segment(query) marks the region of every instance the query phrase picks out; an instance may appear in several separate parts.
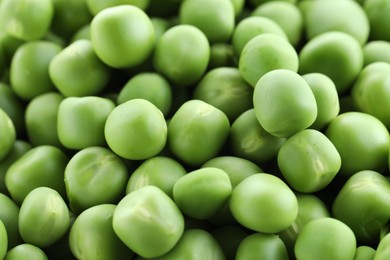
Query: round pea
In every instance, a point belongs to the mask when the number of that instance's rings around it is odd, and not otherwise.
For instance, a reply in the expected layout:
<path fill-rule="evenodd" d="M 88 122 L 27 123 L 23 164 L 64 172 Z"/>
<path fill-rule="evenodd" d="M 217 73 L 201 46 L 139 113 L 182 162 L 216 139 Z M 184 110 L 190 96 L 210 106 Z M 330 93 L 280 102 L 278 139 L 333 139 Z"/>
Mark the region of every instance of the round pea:
<path fill-rule="evenodd" d="M 258 173 L 250 176 L 245 179 L 233 189 L 230 199 L 230 208 L 233 215 L 240 224 L 254 231 L 265 233 L 274 233 L 282 231 L 291 225 L 297 217 L 298 209 L 298 204 L 296 196 L 293 192 L 282 180 L 275 176 L 264 173 Z"/>
<path fill-rule="evenodd" d="M 375 256 L 376 252 L 376 251 L 374 248 L 367 246 L 362 245 L 357 247 L 354 260 L 373 260 Z"/>
<path fill-rule="evenodd" d="M 7 238 L 8 250 L 23 242 L 19 232 L 18 221 L 19 210 L 19 206 L 10 198 L 2 193 L 0 193 L 0 222 L 3 223 L 7 233 Z"/>
<path fill-rule="evenodd" d="M 90 23 L 87 24 L 81 27 L 76 31 L 74 33 L 71 38 L 70 43 L 72 43 L 78 40 L 87 39 L 85 40 L 90 40 Z"/>
<path fill-rule="evenodd" d="M 317 105 L 315 97 L 311 89 L 304 79 L 300 75 L 295 72 L 283 69 L 277 69 L 269 72 L 259 79 L 255 87 L 253 98 L 253 102 L 256 116 L 259 122 L 264 129 L 271 134 L 277 137 L 288 137 L 295 133 L 308 127 L 313 124 L 317 116 Z M 274 109 L 269 109 L 271 107 Z"/>
<path fill-rule="evenodd" d="M 11 119 L 8 115 L 4 110 L 0 108 L 0 134 L 1 132 L 0 139 L 0 160 L 6 157 L 7 155 L 11 150 L 15 142 L 16 138 L 16 131 L 13 123 Z"/>
<path fill-rule="evenodd" d="M 7 252 L 8 242 L 7 232 L 5 227 L 2 221 L 0 219 L 0 258 L 2 258 L 3 259 Z"/>
<path fill-rule="evenodd" d="M 101 11 L 109 7 L 112 7 L 122 5 L 132 5 L 144 10 L 148 8 L 150 0 L 113 0 L 115 1 L 109 0 L 85 0 L 86 3 L 90 12 L 94 15 L 98 14 Z"/>
<path fill-rule="evenodd" d="M 372 63 L 377 62 L 385 62 L 390 63 L 390 42 L 386 41 L 379 40 L 375 41 L 371 41 L 366 44 L 363 48 L 364 62 L 364 67 Z"/>
<path fill-rule="evenodd" d="M 113 229 L 112 222 L 113 216 L 116 206 L 112 204 L 101 204 L 85 210 L 76 218 L 70 230 L 69 241 L 70 248 L 74 256 L 78 259 L 93 259 L 97 260 L 116 259 L 131 259 L 134 253 L 118 238 Z"/>
<path fill-rule="evenodd" d="M 109 115 L 105 124 L 105 138 L 110 148 L 119 155 L 127 159 L 136 160 L 141 160 L 149 158 L 158 154 L 165 146 L 167 138 L 167 124 L 161 111 L 154 105 L 151 102 L 144 99 L 133 99 L 117 106 Z"/>
<path fill-rule="evenodd" d="M 21 205 L 18 219 L 19 223 L 19 230 L 21 236 L 25 242 L 43 248 L 51 245 L 58 241 L 66 232 L 70 224 L 69 210 L 64 200 L 58 192 L 48 187 L 38 187 L 30 192 L 23 201 L 22 205 Z"/>
<path fill-rule="evenodd" d="M 150 19 L 146 13 L 138 7 L 131 5 L 120 5 L 107 8 L 96 14 L 91 23 L 91 40 L 93 48 L 99 58 L 105 63 L 111 67 L 116 68 L 129 68 L 140 64 L 148 58 L 154 48 L 155 38 L 154 28 Z"/>
<path fill-rule="evenodd" d="M 118 204 L 114 212 L 112 225 L 115 233 L 120 239 L 125 244 L 134 252 L 139 255 L 146 258 L 160 257 L 170 251 L 177 243 L 180 239 L 184 231 L 184 217 L 171 198 L 160 189 L 154 186 L 145 186 L 126 195 Z"/>
<path fill-rule="evenodd" d="M 31 244 L 25 243 L 24 244 L 20 244 L 16 246 L 9 250 L 5 256 L 4 260 L 20 260 L 24 259 L 37 260 L 47 260 L 49 259 L 45 252 L 40 248 Z"/>
<path fill-rule="evenodd" d="M 293 46 L 286 40 L 274 34 L 268 33 L 264 33 L 252 38 L 244 47 L 239 58 L 239 62 L 238 67 L 242 76 L 250 85 L 254 87 L 259 79 L 268 72 L 278 69 L 283 69 L 290 70 L 294 72 L 298 71 L 299 62 L 298 55 Z"/>
<path fill-rule="evenodd" d="M 229 43 L 215 43 L 210 46 L 210 59 L 208 65 L 208 70 L 209 70 L 220 67 L 235 67 L 236 65 L 236 56 L 234 52 L 234 47 Z"/>
<path fill-rule="evenodd" d="M 383 40 L 390 41 L 390 32 L 389 34 L 390 25 L 389 21 L 390 21 L 388 14 L 390 10 L 390 3 L 386 0 L 365 0 L 363 5 L 364 9 L 369 21 L 370 27 L 370 39 L 375 40 Z"/>

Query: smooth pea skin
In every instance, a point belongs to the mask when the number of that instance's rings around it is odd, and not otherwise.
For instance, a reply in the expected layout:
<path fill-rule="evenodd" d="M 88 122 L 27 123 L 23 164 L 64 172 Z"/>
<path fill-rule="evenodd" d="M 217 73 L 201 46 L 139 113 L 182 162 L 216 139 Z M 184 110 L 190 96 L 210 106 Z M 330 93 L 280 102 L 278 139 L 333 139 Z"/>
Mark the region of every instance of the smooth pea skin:
<path fill-rule="evenodd" d="M 330 259 L 339 260 L 353 260 L 356 250 L 356 239 L 354 234 L 348 226 L 339 220 L 332 218 L 321 218 L 312 221 L 305 225 L 299 234 L 294 249 L 296 258 L 302 260 L 313 260 L 311 259 L 326 260 Z"/>
<path fill-rule="evenodd" d="M 239 260 L 256 259 L 266 259 L 285 260 L 289 259 L 286 248 L 283 242 L 277 235 L 271 234 L 254 233 L 246 237 L 240 244 L 237 250 L 236 257 L 235 259 Z"/>
<path fill-rule="evenodd" d="M 125 193 L 125 189 L 128 178 L 127 168 L 123 160 L 109 149 L 102 147 L 88 147 L 75 154 L 70 160 L 65 169 L 65 179 L 66 191 L 70 206 L 73 211 L 78 213 L 88 208 L 99 204 L 110 203 L 117 203 Z"/>
<path fill-rule="evenodd" d="M 5 260 L 19 260 L 23 259 L 38 260 L 47 260 L 49 259 L 45 252 L 40 248 L 31 244 L 25 243 L 24 244 L 20 244 L 14 247 L 10 250 L 7 253 L 4 259 Z"/>
<path fill-rule="evenodd" d="M 316 192 L 324 188 L 331 182 L 338 172 L 341 166 L 341 158 L 336 148 L 332 143 L 322 132 L 312 129 L 307 129 L 296 133 L 285 141 L 279 150 L 277 160 L 279 169 L 289 185 L 297 191 L 311 193 Z"/>
<path fill-rule="evenodd" d="M 62 48 L 61 46 L 53 42 L 45 41 L 31 41 L 33 42 L 28 42 L 20 46 L 16 51 L 12 59 L 10 67 L 10 82 L 15 94 L 22 99 L 26 100 L 30 100 L 39 95 L 45 93 L 56 90 L 50 78 L 48 70 L 50 62 L 57 54 L 61 52 Z"/>
<path fill-rule="evenodd" d="M 278 69 L 283 69 L 290 70 L 294 72 L 298 72 L 299 62 L 298 55 L 293 46 L 286 40 L 274 34 L 268 33 L 264 33 L 252 38 L 244 47 L 239 58 L 239 62 L 238 67 L 242 76 L 250 85 L 254 87 L 259 79 L 268 72 Z"/>
<path fill-rule="evenodd" d="M 165 254 L 169 251 L 176 245 L 183 233 L 184 229 L 184 218 L 182 214 L 171 198 L 160 189 L 154 186 L 145 186 L 126 195 L 118 204 L 113 215 L 113 228 L 115 233 L 120 239 L 124 243 L 133 251 L 140 256 L 147 258 L 159 257 Z"/>
<path fill-rule="evenodd" d="M 342 32 L 331 31 L 323 33 L 306 42 L 301 50 L 299 54 L 299 71 L 301 75 L 314 72 L 325 74 L 327 76 L 335 83 L 338 93 L 341 94 L 345 93 L 350 89 L 351 85 L 361 70 L 363 65 L 363 53 L 361 45 L 355 38 L 346 33 Z"/>
<path fill-rule="evenodd" d="M 70 44 L 51 60 L 49 67 L 49 73 L 50 77 L 58 91 L 66 97 L 73 96 L 82 96 L 95 95 L 101 92 L 109 80 L 110 72 L 109 68 L 96 56 L 90 40 L 82 39 L 83 40 L 78 40 Z"/>
<path fill-rule="evenodd" d="M 131 259 L 133 253 L 116 235 L 113 229 L 112 220 L 116 205 L 110 204 L 102 204 L 90 208 L 82 212 L 75 220 L 70 230 L 69 237 L 69 246 L 74 256 L 78 259 L 93 259 L 97 260 L 116 259 Z"/>
<path fill-rule="evenodd" d="M 13 146 L 16 139 L 16 131 L 13 123 L 10 117 L 5 113 L 3 109 L 0 108 L 0 134 L 1 132 L 0 139 L 0 160 L 7 156 L 7 155 L 11 150 Z"/>
<path fill-rule="evenodd" d="M 340 154 L 342 162 L 340 174 L 346 177 L 350 176 L 360 170 L 373 170 L 380 171 L 386 167 L 389 154 L 389 148 L 390 140 L 389 133 L 384 124 L 378 119 L 371 115 L 359 112 L 347 112 L 339 115 L 331 121 L 325 133 L 328 138 L 334 145 Z"/>
<path fill-rule="evenodd" d="M 376 251 L 374 248 L 367 246 L 362 245 L 357 247 L 355 255 L 354 260 L 373 260 L 375 256 Z"/>
<path fill-rule="evenodd" d="M 165 32 L 156 43 L 156 45 L 153 56 L 153 60 L 154 68 L 160 73 L 166 77 L 172 82 L 180 86 L 188 86 L 200 79 L 206 70 L 210 59 L 210 45 L 204 33 L 196 27 L 192 25 L 183 25 L 185 24 L 172 27 Z"/>
<path fill-rule="evenodd" d="M 161 111 L 154 105 L 151 102 L 144 99 L 133 99 L 117 106 L 109 115 L 106 121 L 104 131 L 106 140 L 109 147 L 117 154 L 124 158 L 132 160 L 143 160 L 157 155 L 165 146 L 167 138 L 167 124 Z"/>
<path fill-rule="evenodd" d="M 229 133 L 230 124 L 226 115 L 220 110 L 200 100 L 189 100 L 180 107 L 172 117 L 168 127 L 168 144 L 170 149 L 174 155 L 189 165 L 200 165 L 204 163 L 208 160 L 216 156 L 221 149 L 227 138 Z"/>
<path fill-rule="evenodd" d="M 22 243 L 22 240 L 20 236 L 18 225 L 19 206 L 10 198 L 4 194 L 0 193 L 0 220 L 4 225 L 7 232 L 8 250 L 21 243 Z"/>
<path fill-rule="evenodd" d="M 0 258 L 3 259 L 6 254 L 8 245 L 8 241 L 7 232 L 5 227 L 2 221 L 0 219 Z"/>
<path fill-rule="evenodd" d="M 93 146 L 104 146 L 106 142 L 104 135 L 104 131 L 105 123 L 110 113 L 115 108 L 115 104 L 110 99 L 94 96 L 90 96 L 86 97 L 69 97 L 62 100 L 58 107 L 57 128 L 58 137 L 62 145 L 71 149 L 81 149 Z"/>
<path fill-rule="evenodd" d="M 390 256 L 390 252 L 389 248 L 390 244 L 390 234 L 387 234 L 381 239 L 376 250 L 373 260 L 385 260 L 389 258 Z"/>
<path fill-rule="evenodd" d="M 219 67 L 221 68 L 216 68 L 207 72 L 198 83 L 193 92 L 193 99 L 197 99 L 202 100 L 209 104 L 214 106 L 224 112 L 231 122 L 248 109 L 252 108 L 253 104 L 252 105 L 253 88 L 242 78 L 238 69 L 231 67 Z"/>
<path fill-rule="evenodd" d="M 389 31 L 390 27 L 389 19 L 390 3 L 386 0 L 365 0 L 363 5 L 364 9 L 369 21 L 370 25 L 370 39 L 375 40 L 381 40 L 390 41 L 390 35 Z"/>
<path fill-rule="evenodd" d="M 91 23 L 91 40 L 93 48 L 99 58 L 105 63 L 111 67 L 116 68 L 129 68 L 140 64 L 148 58 L 154 48 L 155 40 L 155 32 L 151 20 L 145 12 L 136 6 L 130 5 L 121 5 L 119 6 L 109 7 L 96 14 Z"/>
<path fill-rule="evenodd" d="M 190 172 L 178 179 L 174 185 L 173 190 L 173 198 L 176 204 L 182 212 L 195 219 L 206 219 L 213 215 L 217 210 L 221 208 L 224 203 L 229 197 L 232 191 L 232 186 L 228 174 L 224 171 L 218 168 L 210 167 L 205 167 L 200 169 Z"/>
<path fill-rule="evenodd" d="M 371 41 L 366 44 L 363 48 L 364 62 L 364 67 L 372 63 L 377 62 L 383 61 L 384 62 L 390 63 L 390 42 L 378 40 L 376 41 Z"/>
<path fill-rule="evenodd" d="M 245 179 L 234 188 L 230 200 L 230 208 L 233 215 L 240 224 L 254 231 L 265 233 L 274 233 L 282 231 L 291 225 L 297 217 L 298 209 L 298 204 L 296 196 L 293 192 L 282 180 L 275 176 L 265 173 L 258 173 L 250 176 Z"/>
<path fill-rule="evenodd" d="M 304 129 L 313 124 L 317 116 L 317 105 L 315 97 L 309 86 L 303 78 L 295 72 L 283 69 L 278 69 L 267 73 L 258 81 L 255 87 L 253 98 L 253 102 L 256 115 L 259 122 L 264 129 L 271 134 L 277 137 L 286 137 L 290 136 L 296 132 Z"/>
<path fill-rule="evenodd" d="M 38 187 L 45 186 L 54 189 L 65 198 L 65 193 L 64 172 L 68 159 L 62 150 L 53 146 L 44 145 L 46 146 L 37 146 L 25 153 L 16 161 L 10 166 L 6 174 L 5 179 L 6 186 L 13 200 L 19 204 L 21 204 L 29 192 Z"/>
<path fill-rule="evenodd" d="M 168 196 L 173 197 L 173 187 L 176 182 L 180 177 L 184 176 L 187 172 L 185 168 L 181 164 L 175 160 L 171 158 L 162 156 L 156 156 L 146 160 L 131 174 L 126 187 L 126 192 L 127 194 L 147 185 L 152 185 L 156 186 L 165 192 Z"/>
<path fill-rule="evenodd" d="M 51 245 L 58 241 L 66 232 L 70 224 L 70 220 L 69 211 L 66 203 L 58 192 L 48 187 L 38 187 L 29 193 L 24 200 L 20 208 L 19 217 L 19 230 L 22 237 L 25 242 L 43 248 Z"/>

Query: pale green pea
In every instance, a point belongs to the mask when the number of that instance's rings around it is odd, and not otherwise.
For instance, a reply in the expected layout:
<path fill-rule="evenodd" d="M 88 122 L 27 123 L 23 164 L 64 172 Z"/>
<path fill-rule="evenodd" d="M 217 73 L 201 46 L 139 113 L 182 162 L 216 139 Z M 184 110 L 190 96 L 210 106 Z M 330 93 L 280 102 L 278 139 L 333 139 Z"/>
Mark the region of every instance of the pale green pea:
<path fill-rule="evenodd" d="M 20 244 L 14 247 L 10 250 L 7 253 L 4 259 L 5 260 L 20 260 L 24 259 L 37 260 L 47 260 L 49 259 L 44 251 L 40 248 L 31 244 L 25 243 L 24 244 Z"/>

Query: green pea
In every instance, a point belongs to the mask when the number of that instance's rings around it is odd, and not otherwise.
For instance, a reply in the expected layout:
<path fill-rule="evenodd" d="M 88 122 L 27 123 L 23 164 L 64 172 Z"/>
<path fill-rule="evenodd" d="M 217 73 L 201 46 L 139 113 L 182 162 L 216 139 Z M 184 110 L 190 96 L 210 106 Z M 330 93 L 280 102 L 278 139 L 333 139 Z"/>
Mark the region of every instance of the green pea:
<path fill-rule="evenodd" d="M 278 24 L 284 31 L 288 38 L 290 43 L 294 46 L 298 46 L 302 38 L 303 26 L 304 25 L 303 20 L 302 14 L 298 7 L 294 3 L 286 1 L 270 1 L 256 7 L 252 12 L 251 15 L 260 16 L 268 18 L 272 20 Z"/>
<path fill-rule="evenodd" d="M 390 218 L 390 208 L 387 203 L 388 199 L 390 199 L 390 184 L 386 177 L 377 172 L 368 170 L 363 170 L 352 175 L 342 187 L 332 204 L 332 210 L 333 216 L 347 224 L 354 232 L 359 243 L 369 245 L 378 243 L 379 239 L 380 233 L 384 228 Z"/>
<path fill-rule="evenodd" d="M 238 17 L 242 12 L 244 8 L 245 4 L 245 0 L 231 0 L 231 1 L 233 5 L 235 16 L 236 17 Z"/>
<path fill-rule="evenodd" d="M 147 8 L 149 4 L 149 0 L 113 0 L 115 1 L 109 0 L 85 0 L 86 3 L 91 13 L 94 15 L 98 14 L 101 11 L 109 7 L 112 7 L 120 5 L 132 5 L 137 7 L 143 10 L 147 9 Z"/>
<path fill-rule="evenodd" d="M 366 44 L 363 48 L 364 62 L 364 67 L 372 63 L 377 62 L 385 62 L 390 63 L 390 42 L 378 40 L 376 41 L 371 41 Z"/>
<path fill-rule="evenodd" d="M 38 1 L 32 0 L 2 0 L 0 7 L 0 22 L 1 28 L 4 28 L 5 32 L 19 39 L 27 41 L 32 40 L 37 40 L 44 36 L 48 32 L 54 13 L 53 4 L 51 0 L 42 0 Z"/>
<path fill-rule="evenodd" d="M 230 124 L 226 115 L 220 110 L 200 100 L 189 100 L 182 105 L 176 112 L 171 119 L 168 128 L 168 145 L 173 154 L 181 160 L 190 165 L 196 166 L 204 163 L 218 154 L 227 138 L 229 133 Z"/>
<path fill-rule="evenodd" d="M 347 112 L 339 115 L 331 121 L 325 132 L 326 135 L 336 148 L 341 156 L 342 163 L 340 171 L 340 174 L 346 177 L 350 176 L 360 170 L 375 170 L 380 171 L 386 167 L 389 153 L 389 148 L 390 140 L 389 133 L 384 124 L 378 119 L 371 115 L 359 112 Z"/>
<path fill-rule="evenodd" d="M 229 43 L 215 43 L 210 46 L 210 59 L 208 65 L 208 70 L 209 70 L 220 67 L 236 67 L 236 56 L 234 52 L 234 47 Z"/>
<path fill-rule="evenodd" d="M 370 40 L 382 40 L 389 41 L 390 37 L 389 28 L 390 30 L 389 18 L 388 14 L 390 10 L 390 3 L 386 0 L 365 0 L 363 5 L 364 9 L 369 21 L 370 27 Z"/>
<path fill-rule="evenodd" d="M 21 243 L 22 241 L 19 231 L 18 224 L 19 207 L 12 199 L 5 195 L 1 193 L 0 194 L 0 222 L 2 222 L 3 223 L 7 233 L 7 238 L 8 250 Z"/>
<path fill-rule="evenodd" d="M 145 186 L 126 195 L 118 204 L 113 215 L 113 227 L 114 231 L 121 241 L 127 245 L 132 251 L 141 256 L 147 258 L 159 257 L 165 254 L 175 246 L 183 234 L 184 228 L 184 217 L 171 198 L 160 189 L 154 186 Z"/>
<path fill-rule="evenodd" d="M 221 68 L 216 68 L 207 72 L 198 83 L 194 90 L 192 98 L 202 100 L 211 105 L 219 109 L 226 114 L 230 121 L 234 120 L 241 114 L 253 106 L 252 100 L 253 92 L 253 88 L 242 78 L 238 69 L 231 67 L 219 67 Z M 233 107 L 232 104 L 236 104 Z"/>
<path fill-rule="evenodd" d="M 78 40 L 87 39 L 85 40 L 90 40 L 90 23 L 87 24 L 81 27 L 76 31 L 74 33 L 71 38 L 70 43 L 72 43 Z"/>
<path fill-rule="evenodd" d="M 319 259 L 349 260 L 353 260 L 356 250 L 356 239 L 352 230 L 344 223 L 334 218 L 320 218 L 312 221 L 305 225 L 299 234 L 294 249 L 296 258 L 304 260 L 309 259 Z"/>
<path fill-rule="evenodd" d="M 376 252 L 376 250 L 371 247 L 367 246 L 358 246 L 356 250 L 356 251 L 355 255 L 354 260 L 373 260 Z"/>
<path fill-rule="evenodd" d="M 148 185 L 152 185 L 156 186 L 165 192 L 169 197 L 173 198 L 173 187 L 176 181 L 187 173 L 185 168 L 181 164 L 175 160 L 171 158 L 163 156 L 157 156 L 148 159 L 143 162 L 135 170 L 131 175 L 128 181 L 126 189 L 126 193 L 132 192 L 140 188 Z"/>
<path fill-rule="evenodd" d="M 271 234 L 254 233 L 250 235 L 243 239 L 238 248 L 235 259 L 239 260 L 252 259 L 266 259 L 285 260 L 289 259 L 286 248 L 283 242 L 277 235 Z"/>
<path fill-rule="evenodd" d="M 351 85 L 361 70 L 363 65 L 363 53 L 361 45 L 355 38 L 344 32 L 330 31 L 332 32 L 326 32 L 316 36 L 304 44 L 304 45 L 299 54 L 299 70 L 300 74 L 305 74 L 315 72 L 324 74 L 330 78 L 335 84 L 339 94 L 344 94 L 350 89 Z"/>
<path fill-rule="evenodd" d="M 351 94 L 354 104 L 359 111 L 373 115 L 377 118 L 390 130 L 390 125 L 389 96 L 389 87 L 387 83 L 390 78 L 389 76 L 390 70 L 390 64 L 383 62 L 376 62 L 366 66 L 360 73 L 352 88 Z"/>
<path fill-rule="evenodd" d="M 0 108 L 0 134 L 1 132 L 0 139 L 0 160 L 1 160 L 7 156 L 7 155 L 11 150 L 15 142 L 16 138 L 16 131 L 13 123 L 11 119 L 8 115 L 4 110 Z"/>
<path fill-rule="evenodd" d="M 311 89 L 304 79 L 297 73 L 289 70 L 281 69 L 268 72 L 258 80 L 254 90 L 253 101 L 256 117 L 263 128 L 271 134 L 277 137 L 287 137 L 312 125 L 317 116 L 317 105 L 315 97 Z M 271 107 L 274 109 L 269 109 Z"/>
<path fill-rule="evenodd" d="M 86 209 L 96 205 L 108 203 L 117 203 L 125 193 L 125 189 L 128 178 L 127 167 L 122 159 L 111 151 L 102 147 L 93 147 L 91 146 L 80 151 L 71 158 L 65 169 L 65 179 L 66 191 L 69 201 L 70 207 L 74 212 L 79 213 Z"/>
<path fill-rule="evenodd" d="M 46 146 L 38 146 L 26 152 L 10 166 L 5 176 L 5 180 L 6 186 L 12 198 L 16 203 L 21 204 L 29 192 L 38 187 L 45 186 L 54 189 L 62 195 L 65 199 L 65 193 L 64 172 L 68 159 L 62 150 L 53 146 L 44 145 Z"/>
<path fill-rule="evenodd" d="M 29 142 L 34 146 L 45 145 L 50 145 L 55 146 L 61 148 L 62 146 L 58 136 L 58 128 L 57 124 L 58 110 L 60 104 L 64 98 L 62 95 L 57 92 L 50 92 L 48 93 L 42 94 L 32 99 L 28 104 L 26 108 L 25 114 L 25 118 L 26 130 Z"/>
<path fill-rule="evenodd" d="M 369 36 L 370 26 L 367 16 L 362 6 L 354 1 L 312 1 L 307 0 L 299 2 L 299 7 L 303 15 L 305 25 L 305 31 L 309 40 L 322 33 L 332 31 L 338 31 L 347 33 L 355 38 L 361 45 L 365 44 Z"/>
<path fill-rule="evenodd" d="M 19 99 L 12 88 L 6 84 L 0 82 L 0 108 L 9 116 L 13 123 L 17 134 L 17 136 L 23 136 L 25 129 L 25 124 L 24 119 L 25 107 L 24 103 Z"/>
<path fill-rule="evenodd" d="M 297 217 L 298 209 L 298 204 L 296 196 L 293 192 L 282 180 L 275 176 L 264 173 L 258 173 L 250 176 L 245 179 L 234 188 L 230 200 L 230 208 L 233 215 L 238 222 L 245 227 L 258 232 L 269 233 L 274 233 L 282 231 L 291 225 Z"/>
<path fill-rule="evenodd" d="M 384 260 L 389 258 L 390 256 L 390 252 L 389 248 L 390 242 L 390 235 L 388 234 L 384 236 L 380 241 L 377 248 L 373 259 L 376 260 Z"/>
<path fill-rule="evenodd" d="M 115 108 L 115 104 L 110 100 L 105 98 L 93 96 L 88 96 L 84 97 L 69 97 L 62 100 L 58 107 L 57 124 L 57 131 L 60 142 L 66 147 L 72 149 L 81 149 L 93 146 L 104 146 L 106 143 L 104 135 L 104 129 L 106 121 L 109 115 Z"/>
<path fill-rule="evenodd" d="M 151 102 L 144 99 L 133 99 L 117 106 L 109 115 L 105 124 L 105 138 L 110 148 L 118 155 L 131 160 L 143 160 L 157 155 L 165 146 L 167 138 L 167 124 L 161 111 L 154 105 Z"/>
<path fill-rule="evenodd" d="M 232 43 L 234 47 L 235 51 L 238 56 L 240 55 L 245 45 L 253 38 L 258 35 L 265 33 L 271 33 L 281 37 L 287 40 L 288 39 L 285 33 L 281 27 L 277 23 L 270 19 L 265 17 L 255 16 L 252 16 L 245 18 L 238 23 L 234 30 L 232 38 Z"/>
<path fill-rule="evenodd" d="M 274 34 L 268 33 L 264 33 L 252 38 L 244 47 L 239 58 L 239 62 L 238 67 L 242 76 L 250 85 L 254 87 L 259 79 L 265 74 L 273 70 L 282 69 L 290 70 L 294 72 L 298 72 L 298 66 L 299 62 L 298 55 L 293 46 L 286 40 Z"/>
<path fill-rule="evenodd" d="M 36 246 L 29 244 L 25 243 L 16 246 L 9 250 L 5 256 L 4 260 L 20 260 L 24 259 L 39 260 L 47 260 L 49 259 L 44 251 L 40 248 Z"/>
<path fill-rule="evenodd" d="M 210 45 L 204 33 L 196 27 L 192 25 L 176 25 L 167 30 L 160 38 L 157 42 L 156 45 L 153 56 L 153 63 L 156 70 L 174 83 L 181 86 L 188 86 L 193 84 L 202 77 L 207 68 L 210 57 Z"/>
<path fill-rule="evenodd" d="M 181 177 L 176 181 L 173 187 L 173 198 L 176 204 L 182 212 L 191 217 L 197 219 L 206 219 L 213 215 L 224 203 L 230 197 L 232 190 L 232 186 L 228 174 L 219 168 L 209 167 L 205 167 L 200 169 L 192 171 Z"/>
<path fill-rule="evenodd" d="M 26 197 L 21 205 L 18 219 L 19 223 L 19 230 L 21 236 L 25 242 L 43 248 L 53 244 L 61 238 L 66 232 L 70 224 L 70 220 L 68 208 L 64 200 L 58 192 L 48 187 L 39 187 L 32 190 Z"/>
<path fill-rule="evenodd" d="M 77 259 L 93 259 L 97 260 L 116 259 L 131 259 L 133 252 L 118 238 L 114 232 L 112 224 L 113 216 L 116 206 L 112 204 L 101 204 L 87 209 L 77 216 L 74 223 L 70 229 L 69 242 L 72 252 Z"/>
<path fill-rule="evenodd" d="M 232 123 L 229 136 L 229 146 L 235 155 L 259 164 L 267 163 L 268 162 L 275 158 L 281 146 L 287 138 L 277 137 L 267 132 L 259 123 L 256 117 L 255 111 L 254 109 L 250 109 L 243 113 Z"/>
<path fill-rule="evenodd" d="M 109 80 L 110 72 L 109 68 L 99 60 L 92 48 L 91 41 L 85 39 L 76 41 L 69 45 L 53 58 L 49 66 L 49 74 L 51 79 L 54 83 L 56 88 L 65 96 L 85 96 L 97 94 L 103 90 Z"/>
<path fill-rule="evenodd" d="M 132 99 L 141 98 L 145 99 L 149 101 L 159 108 L 164 115 L 167 115 L 170 109 L 172 101 L 172 91 L 169 82 L 163 77 L 159 73 L 146 72 L 142 73 L 139 73 L 131 78 L 123 87 L 120 91 L 118 97 L 118 105 Z"/>
<path fill-rule="evenodd" d="M 214 238 L 218 241 L 227 260 L 229 259 L 233 260 L 235 259 L 237 250 L 239 246 L 243 239 L 244 239 L 249 235 L 248 232 L 241 227 L 236 225 L 224 225 L 219 227 L 218 227 L 211 232 Z"/>
<path fill-rule="evenodd" d="M 7 232 L 5 227 L 2 221 L 0 219 L 0 258 L 3 259 L 6 254 L 8 245 L 8 241 Z"/>
<path fill-rule="evenodd" d="M 307 83 L 311 89 L 315 97 L 317 105 L 317 116 L 314 122 L 310 127 L 318 130 L 322 129 L 329 124 L 332 119 L 333 119 L 339 114 L 340 110 L 339 98 L 336 87 L 333 81 L 327 76 L 323 74 L 319 73 L 310 73 L 308 74 L 302 75 L 303 78 Z"/>
<path fill-rule="evenodd" d="M 155 40 L 155 35 L 153 26 L 149 18 L 143 10 L 135 6 L 129 5 L 121 5 L 107 8 L 96 14 L 91 23 L 91 40 L 94 50 L 99 58 L 105 63 L 111 67 L 116 68 L 126 68 L 133 67 L 140 64 L 148 58 L 154 48 Z"/>

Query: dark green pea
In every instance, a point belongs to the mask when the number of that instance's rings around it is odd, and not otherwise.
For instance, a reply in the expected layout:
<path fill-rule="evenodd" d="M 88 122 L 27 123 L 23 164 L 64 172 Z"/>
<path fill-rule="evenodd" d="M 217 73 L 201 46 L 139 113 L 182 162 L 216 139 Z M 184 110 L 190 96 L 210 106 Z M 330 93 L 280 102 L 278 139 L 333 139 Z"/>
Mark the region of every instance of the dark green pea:
<path fill-rule="evenodd" d="M 8 115 L 11 119 L 13 123 L 18 136 L 22 136 L 25 130 L 25 124 L 24 120 L 25 106 L 23 102 L 19 99 L 11 87 L 4 83 L 0 82 L 0 108 L 4 110 Z"/>
<path fill-rule="evenodd" d="M 40 248 L 31 244 L 24 243 L 14 247 L 10 250 L 7 253 L 4 259 L 5 260 L 21 260 L 25 259 L 36 260 L 47 260 L 49 259 L 44 251 Z"/>
<path fill-rule="evenodd" d="M 8 250 L 9 250 L 17 245 L 22 243 L 22 239 L 19 232 L 18 222 L 19 208 L 19 207 L 12 199 L 1 193 L 0 194 L 0 220 L 4 225 L 7 232 L 8 242 Z"/>
<path fill-rule="evenodd" d="M 238 247 L 242 241 L 244 239 L 249 235 L 248 232 L 241 227 L 240 226 L 228 225 L 224 225 L 222 226 L 217 228 L 212 231 L 211 233 L 216 240 L 217 240 L 220 245 L 227 260 L 230 260 L 228 259 L 234 260 L 236 256 L 236 252 L 238 248 Z"/>
<path fill-rule="evenodd" d="M 234 49 L 232 45 L 228 43 L 216 43 L 211 45 L 210 50 L 210 59 L 208 65 L 208 70 L 209 70 L 220 67 L 235 67 L 237 62 L 236 55 L 235 57 Z"/>

